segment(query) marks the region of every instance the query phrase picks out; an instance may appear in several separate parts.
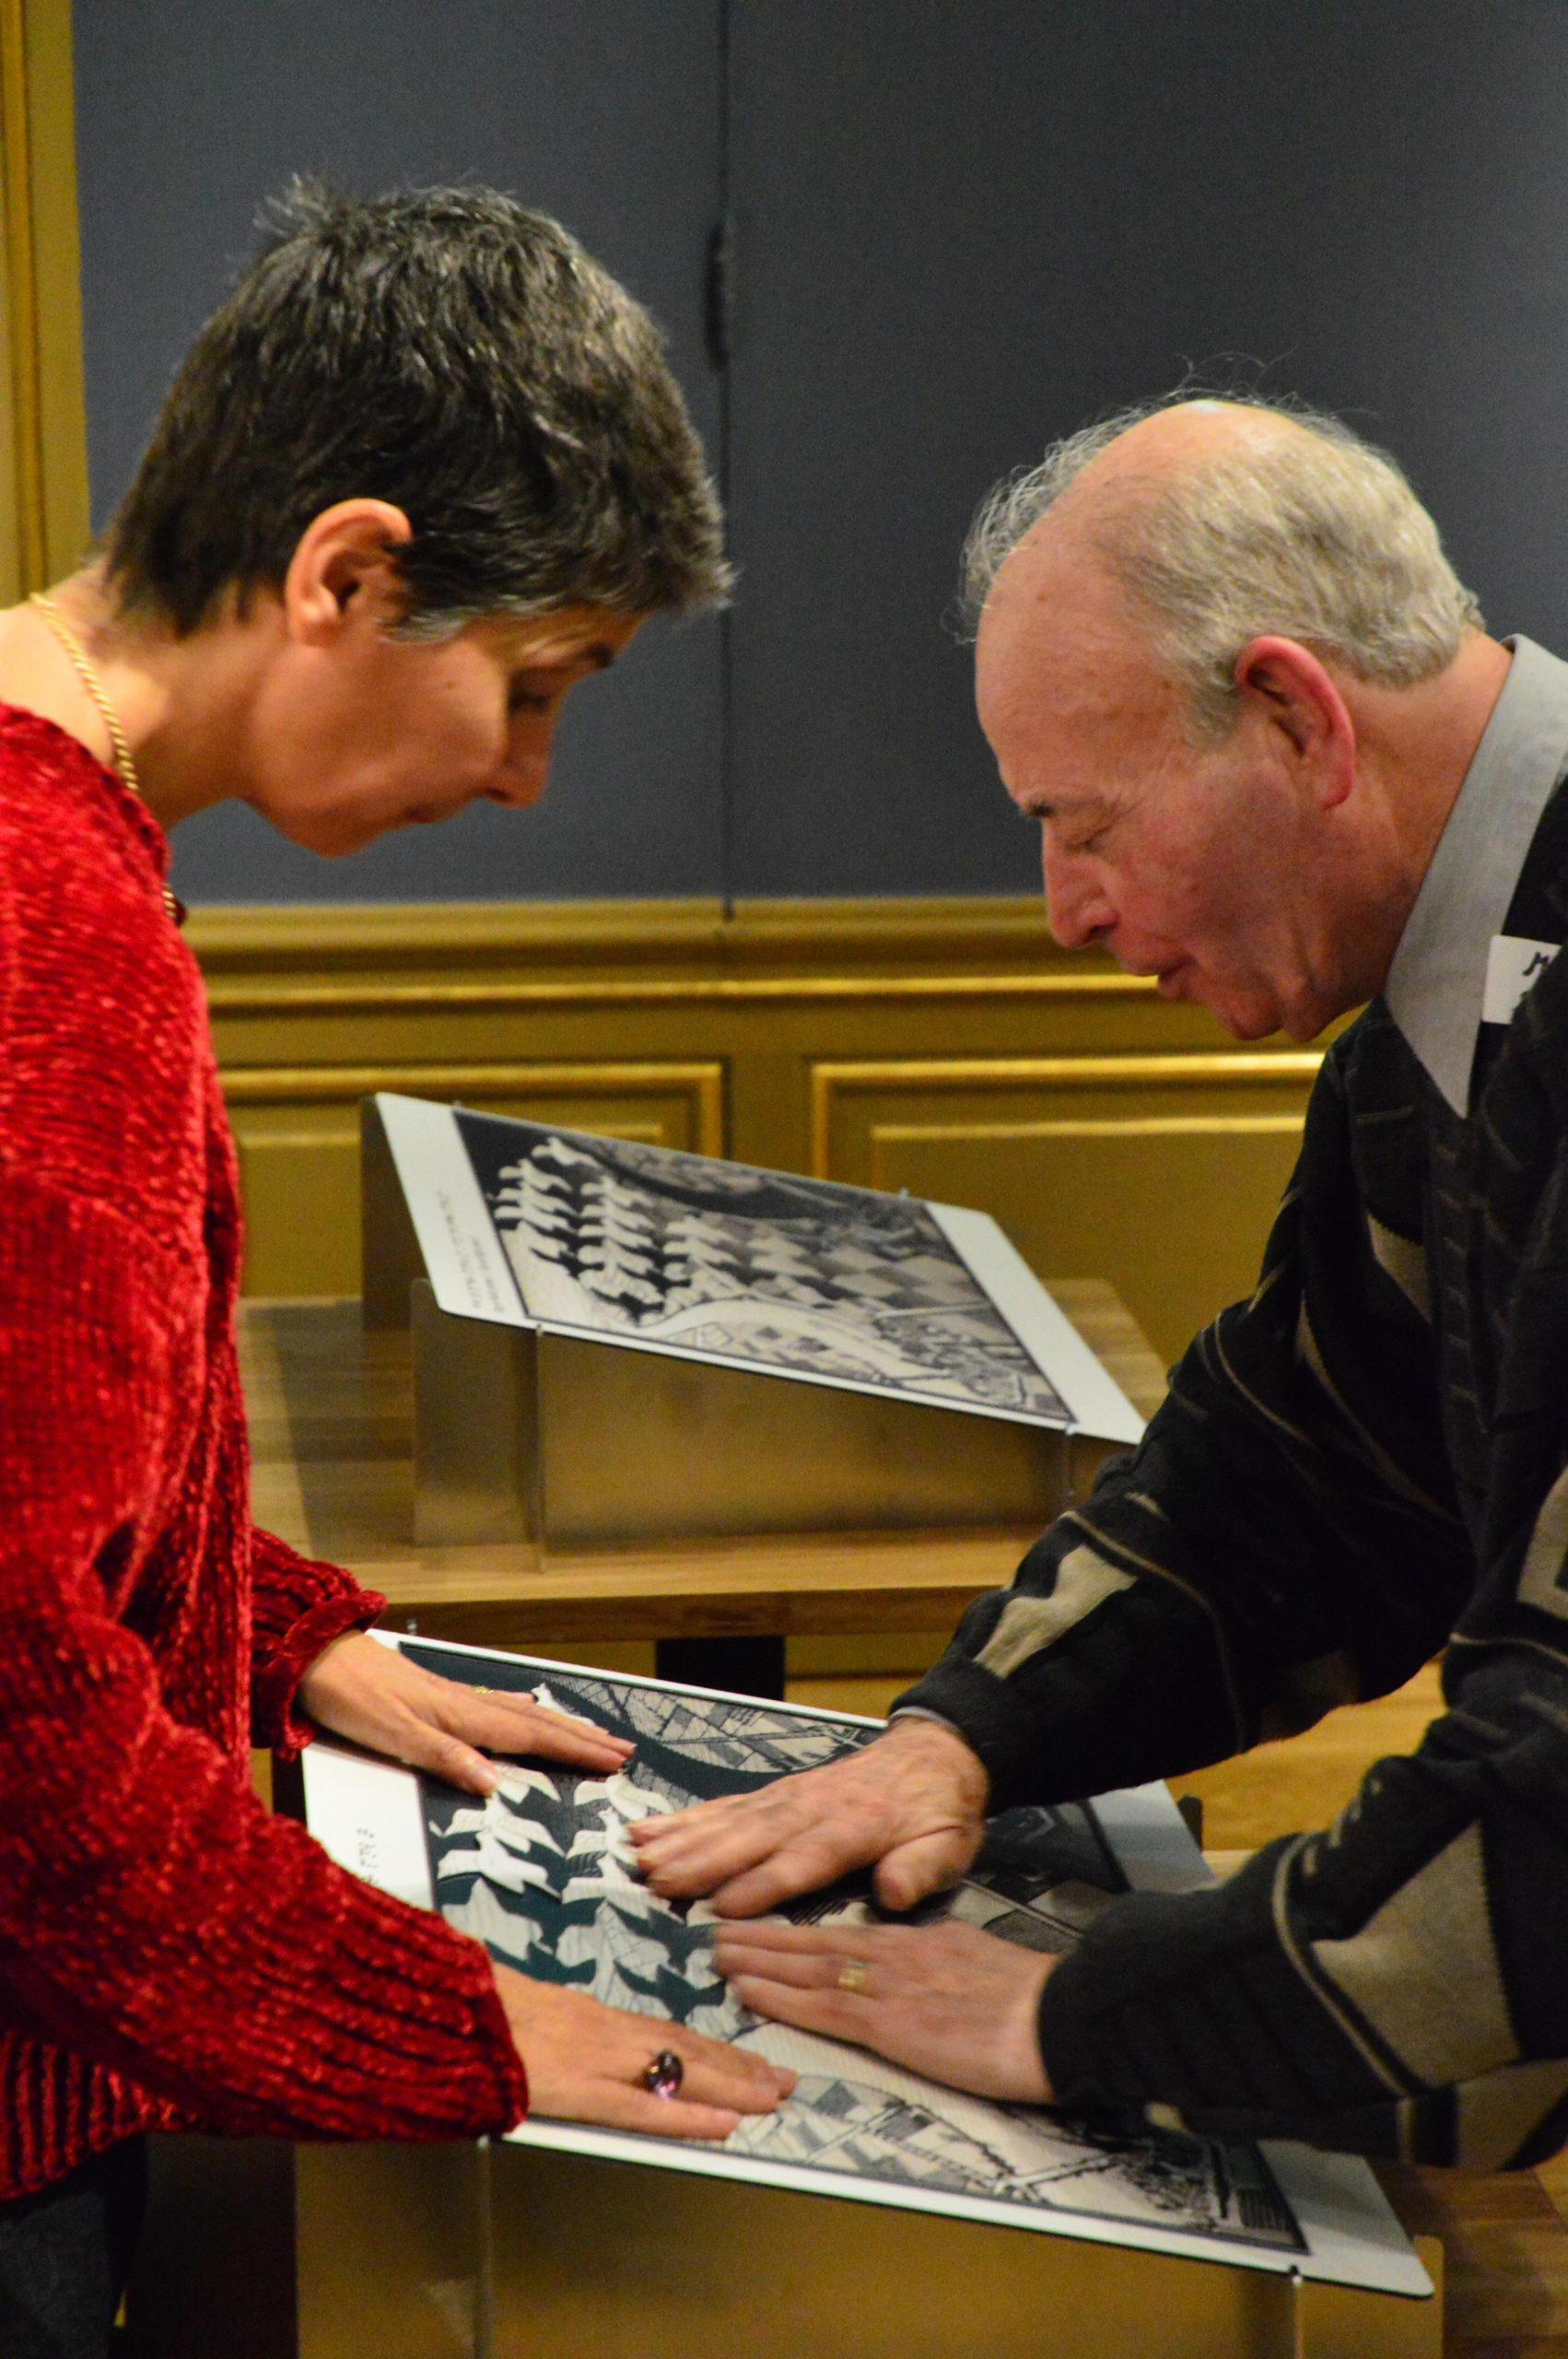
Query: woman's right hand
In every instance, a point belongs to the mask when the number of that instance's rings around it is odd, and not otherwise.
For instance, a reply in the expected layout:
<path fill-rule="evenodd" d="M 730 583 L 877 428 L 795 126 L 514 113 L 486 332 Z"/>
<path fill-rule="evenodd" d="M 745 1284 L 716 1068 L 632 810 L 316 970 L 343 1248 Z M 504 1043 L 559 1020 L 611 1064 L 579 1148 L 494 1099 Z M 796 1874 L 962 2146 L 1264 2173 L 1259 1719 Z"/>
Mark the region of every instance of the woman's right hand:
<path fill-rule="evenodd" d="M 746 2051 L 696 2035 L 673 2023 L 605 2006 L 579 1989 L 532 1980 L 493 1960 L 496 1981 L 514 2042 L 528 2073 L 531 2113 L 694 2140 L 722 2140 L 735 2129 L 742 2115 L 769 2112 L 794 2087 L 795 2076 Z M 685 2071 L 679 2095 L 662 2098 L 649 2092 L 643 2077 L 654 2055 L 667 2048 L 681 2057 Z"/>

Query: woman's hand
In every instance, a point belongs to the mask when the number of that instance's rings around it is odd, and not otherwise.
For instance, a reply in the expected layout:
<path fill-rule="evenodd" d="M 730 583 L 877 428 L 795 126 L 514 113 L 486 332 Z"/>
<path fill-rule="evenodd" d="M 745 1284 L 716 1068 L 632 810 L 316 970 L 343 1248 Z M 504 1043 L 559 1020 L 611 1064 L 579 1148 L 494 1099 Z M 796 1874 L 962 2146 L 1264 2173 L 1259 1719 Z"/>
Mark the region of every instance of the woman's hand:
<path fill-rule="evenodd" d="M 1056 1960 L 958 1922 L 922 1928 L 861 1926 L 809 1928 L 773 1921 L 721 1926 L 717 1937 L 717 1962 L 740 2001 L 760 2014 L 865 2048 L 937 2081 L 1000 2101 L 1045 2103 L 1051 2097 L 1040 2054 L 1037 2025 L 1041 1992 Z"/>
<path fill-rule="evenodd" d="M 302 1708 L 319 1726 L 474 1793 L 489 1794 L 499 1782 L 498 1774 L 478 1747 L 493 1753 L 545 1758 L 609 1775 L 623 1767 L 634 1749 L 631 1743 L 509 1691 L 477 1688 L 441 1678 L 359 1631 L 334 1639 L 311 1664 L 298 1685 Z"/>
<path fill-rule="evenodd" d="M 534 1981 L 497 1962 L 494 1973 L 512 2036 L 528 2074 L 531 2113 L 683 2138 L 721 2141 L 734 2130 L 743 2115 L 769 2112 L 793 2088 L 796 2076 L 747 2051 L 705 2038 L 669 2022 L 604 2006 L 581 1990 Z M 643 2078 L 652 2059 L 664 2048 L 678 2054 L 685 2070 L 679 2095 L 664 2098 L 650 2093 Z"/>
<path fill-rule="evenodd" d="M 902 1909 L 964 1875 L 981 1842 L 989 1785 L 987 1771 L 963 1738 L 944 1725 L 912 1716 L 895 1720 L 875 1743 L 824 1766 L 790 1776 L 751 1793 L 642 1820 L 628 1829 L 641 1872 L 652 1889 L 667 1898 L 709 1895 L 722 1916 L 757 1916 L 788 1896 L 819 1888 L 851 1870 L 876 1862 L 875 1889 L 885 1906 Z"/>

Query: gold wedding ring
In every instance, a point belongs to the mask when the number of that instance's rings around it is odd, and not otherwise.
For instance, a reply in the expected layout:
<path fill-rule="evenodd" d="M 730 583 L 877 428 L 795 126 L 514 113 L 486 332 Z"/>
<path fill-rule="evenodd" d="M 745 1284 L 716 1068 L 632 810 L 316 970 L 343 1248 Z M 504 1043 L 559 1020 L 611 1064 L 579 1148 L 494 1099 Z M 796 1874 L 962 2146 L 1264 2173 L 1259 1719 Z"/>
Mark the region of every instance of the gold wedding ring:
<path fill-rule="evenodd" d="M 869 1962 L 857 1957 L 850 1957 L 841 1966 L 837 1978 L 837 1989 L 847 1993 L 865 1993 L 869 1989 L 871 1970 Z"/>

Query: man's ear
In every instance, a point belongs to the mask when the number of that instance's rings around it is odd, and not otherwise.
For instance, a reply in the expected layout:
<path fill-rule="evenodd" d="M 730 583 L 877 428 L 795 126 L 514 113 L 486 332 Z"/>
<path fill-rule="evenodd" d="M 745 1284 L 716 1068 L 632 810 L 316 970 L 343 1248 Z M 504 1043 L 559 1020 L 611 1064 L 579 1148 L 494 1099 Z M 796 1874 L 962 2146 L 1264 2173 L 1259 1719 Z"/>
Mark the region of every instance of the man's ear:
<path fill-rule="evenodd" d="M 1288 762 L 1321 808 L 1332 808 L 1347 799 L 1355 783 L 1357 755 L 1354 723 L 1340 690 L 1325 664 L 1305 644 L 1281 637 L 1261 636 L 1248 642 L 1236 660 L 1235 678 L 1243 701 L 1277 736 Z"/>
<path fill-rule="evenodd" d="M 325 645 L 351 625 L 383 629 L 398 618 L 406 607 L 406 585 L 395 553 L 414 536 L 406 513 L 391 503 L 368 498 L 340 501 L 314 518 L 297 545 L 282 591 L 286 625 L 290 637 L 306 645 Z"/>

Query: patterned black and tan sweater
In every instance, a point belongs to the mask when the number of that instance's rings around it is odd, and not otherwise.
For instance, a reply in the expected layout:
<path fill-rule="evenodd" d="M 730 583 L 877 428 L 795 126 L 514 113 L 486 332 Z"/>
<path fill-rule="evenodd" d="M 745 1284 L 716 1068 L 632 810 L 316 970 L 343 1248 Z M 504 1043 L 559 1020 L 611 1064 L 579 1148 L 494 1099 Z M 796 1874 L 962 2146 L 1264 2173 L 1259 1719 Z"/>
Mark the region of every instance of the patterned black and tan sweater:
<path fill-rule="evenodd" d="M 1059 1519 L 1003 1591 L 971 1607 L 943 1661 L 904 1700 L 962 1729 L 991 1773 L 994 1803 L 1067 1798 L 1190 1769 L 1310 1723 L 1334 1704 L 1393 1690 L 1445 1643 L 1445 1711 L 1413 1756 L 1380 1762 L 1332 1830 L 1274 1842 L 1214 1890 L 1116 1901 L 1046 1985 L 1040 2037 L 1053 2088 L 1070 2107 L 1171 2107 L 1189 2127 L 1486 2166 L 1540 2159 L 1568 2140 L 1568 959 L 1548 960 L 1568 921 L 1568 669 L 1523 641 L 1384 994 L 1331 1048 L 1313 1093 L 1300 1159 L 1251 1301 L 1228 1309 L 1188 1351 L 1138 1452 L 1106 1470 L 1089 1504 Z M 1515 966 L 1539 969 L 1508 1025 L 1480 1019 L 1486 955 L 1498 930 Z"/>

